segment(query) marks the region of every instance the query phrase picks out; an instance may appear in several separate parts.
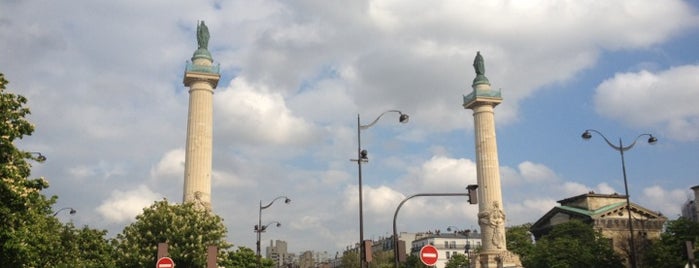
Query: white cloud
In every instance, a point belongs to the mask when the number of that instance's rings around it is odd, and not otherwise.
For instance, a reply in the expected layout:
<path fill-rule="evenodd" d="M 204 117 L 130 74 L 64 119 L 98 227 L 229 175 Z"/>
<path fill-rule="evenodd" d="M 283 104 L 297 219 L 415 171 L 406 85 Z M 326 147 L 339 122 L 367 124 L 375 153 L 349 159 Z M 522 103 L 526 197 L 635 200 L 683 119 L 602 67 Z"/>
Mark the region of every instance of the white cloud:
<path fill-rule="evenodd" d="M 151 169 L 151 177 L 155 178 L 159 178 L 163 176 L 172 177 L 176 177 L 180 178 L 184 176 L 184 172 L 185 152 L 183 148 L 177 148 L 179 149 L 174 149 L 167 152 L 164 155 L 154 168 Z"/>
<path fill-rule="evenodd" d="M 612 78 L 606 80 L 597 87 L 594 99 L 597 112 L 603 115 L 629 124 L 634 127 L 650 127 L 661 130 L 669 137 L 679 140 L 690 141 L 699 140 L 699 105 L 699 88 L 695 85 L 699 84 L 699 65 L 685 65 L 654 73 L 646 70 L 633 73 L 618 73 Z"/>
<path fill-rule="evenodd" d="M 666 189 L 660 186 L 656 185 L 649 187 L 643 189 L 643 195 L 637 200 L 633 200 L 636 202 L 642 202 L 644 206 L 652 210 L 655 210 L 663 213 L 669 219 L 675 220 L 674 219 L 681 215 L 681 205 L 691 197 L 689 189 L 682 190 L 678 189 Z"/>
<path fill-rule="evenodd" d="M 134 220 L 137 215 L 141 213 L 143 209 L 150 206 L 155 201 L 163 197 L 159 194 L 152 191 L 145 185 L 141 185 L 136 188 L 128 191 L 113 190 L 108 198 L 97 208 L 97 212 L 103 217 L 109 221 L 122 223 Z"/>
<path fill-rule="evenodd" d="M 230 138 L 242 142 L 252 144 L 295 145 L 302 145 L 313 140 L 314 136 L 314 126 L 302 118 L 297 117 L 288 109 L 282 96 L 267 89 L 265 85 L 250 83 L 242 77 L 238 77 L 231 82 L 231 86 L 225 90 L 216 93 L 214 100 L 217 127 Z"/>
<path fill-rule="evenodd" d="M 427 192 L 443 192 L 447 190 L 459 189 L 464 190 L 467 185 L 476 183 L 476 164 L 471 160 L 461 158 L 457 159 L 444 156 L 434 156 L 422 164 L 419 168 L 409 170 L 409 179 L 415 184 L 414 188 L 421 189 Z"/>
<path fill-rule="evenodd" d="M 396 191 L 386 186 L 380 186 L 375 188 L 371 187 L 367 187 L 363 188 L 365 196 L 364 200 L 365 212 L 377 215 L 382 215 L 391 214 L 390 212 L 395 210 L 397 204 L 405 198 L 403 194 Z"/>
<path fill-rule="evenodd" d="M 556 174 L 549 168 L 542 164 L 539 164 L 528 161 L 526 161 L 519 164 L 518 168 L 523 179 L 529 182 L 539 182 L 552 181 L 558 178 Z"/>
<path fill-rule="evenodd" d="M 533 223 L 551 209 L 558 205 L 557 200 L 544 198 L 537 198 L 533 199 L 527 199 L 520 202 L 511 203 L 505 204 L 504 208 L 507 214 L 507 219 L 508 225 L 520 225 L 529 222 Z"/>

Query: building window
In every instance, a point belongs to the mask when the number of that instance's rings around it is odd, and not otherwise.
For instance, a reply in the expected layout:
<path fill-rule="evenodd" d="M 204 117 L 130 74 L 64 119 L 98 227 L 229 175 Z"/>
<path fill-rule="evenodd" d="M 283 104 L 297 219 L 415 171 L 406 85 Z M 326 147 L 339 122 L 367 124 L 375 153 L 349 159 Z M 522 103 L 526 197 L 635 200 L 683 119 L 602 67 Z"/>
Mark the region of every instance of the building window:
<path fill-rule="evenodd" d="M 448 251 L 446 251 L 446 259 L 450 259 L 450 252 Z"/>
<path fill-rule="evenodd" d="M 447 248 L 449 248 L 449 242 L 447 241 L 444 242 L 444 247 Z"/>
<path fill-rule="evenodd" d="M 456 241 L 451 241 L 450 246 L 450 248 L 456 248 Z"/>

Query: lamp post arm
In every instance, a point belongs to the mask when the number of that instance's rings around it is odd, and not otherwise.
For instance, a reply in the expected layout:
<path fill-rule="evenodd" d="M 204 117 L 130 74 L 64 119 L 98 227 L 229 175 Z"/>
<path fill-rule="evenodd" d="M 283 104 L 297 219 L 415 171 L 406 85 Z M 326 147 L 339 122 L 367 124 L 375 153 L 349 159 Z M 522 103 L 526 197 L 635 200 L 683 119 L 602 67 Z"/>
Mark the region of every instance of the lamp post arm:
<path fill-rule="evenodd" d="M 593 129 L 587 129 L 586 132 L 594 132 L 600 135 L 609 146 L 614 149 L 618 151 L 621 151 L 623 147 L 617 146 L 612 143 L 605 135 L 598 131 Z M 631 146 L 633 146 L 632 144 Z"/>
<path fill-rule="evenodd" d="M 284 196 L 280 196 L 271 201 L 268 205 L 264 206 L 263 207 L 260 202 L 260 208 L 262 210 L 267 208 L 271 206 L 276 200 L 284 198 L 285 199 L 289 199 L 288 197 Z"/>
<path fill-rule="evenodd" d="M 640 138 L 644 136 L 648 136 L 652 138 L 653 136 L 650 134 L 645 133 L 637 136 L 633 142 L 629 145 L 625 147 L 621 147 L 621 150 L 626 151 L 627 151 L 634 147 L 636 143 Z M 621 142 L 620 143 L 621 145 Z"/>
<path fill-rule="evenodd" d="M 360 129 L 367 129 L 371 127 L 376 124 L 381 117 L 385 114 L 391 112 L 399 113 L 400 115 L 404 115 L 403 114 L 401 111 L 397 110 L 388 110 L 379 115 L 376 119 L 369 124 L 365 125 L 360 125 Z"/>

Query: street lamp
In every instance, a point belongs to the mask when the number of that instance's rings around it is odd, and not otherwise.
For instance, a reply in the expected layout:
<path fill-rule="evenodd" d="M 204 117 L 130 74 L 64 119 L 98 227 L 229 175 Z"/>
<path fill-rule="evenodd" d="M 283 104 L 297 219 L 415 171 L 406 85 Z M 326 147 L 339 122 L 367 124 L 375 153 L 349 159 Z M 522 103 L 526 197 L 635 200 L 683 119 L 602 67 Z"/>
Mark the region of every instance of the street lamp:
<path fill-rule="evenodd" d="M 639 138 L 643 136 L 647 136 L 649 137 L 647 141 L 649 144 L 653 144 L 657 142 L 657 138 L 650 134 L 645 133 L 638 135 L 634 141 L 628 146 L 624 146 L 620 137 L 619 142 L 619 146 L 615 145 L 608 140 L 602 133 L 596 130 L 592 129 L 588 129 L 580 136 L 585 140 L 589 140 L 592 136 L 591 132 L 595 132 L 601 136 L 609 146 L 619 152 L 621 157 L 623 178 L 626 200 L 630 238 L 631 255 L 630 262 L 632 268 L 636 268 L 636 251 L 635 247 L 634 234 L 631 211 L 630 199 L 629 195 L 625 164 L 624 156 L 624 152 L 629 150 L 634 147 Z"/>
<path fill-rule="evenodd" d="M 264 206 L 262 205 L 262 201 L 260 200 L 259 212 L 258 217 L 258 225 L 256 225 L 254 230 L 257 234 L 257 239 L 256 250 L 258 262 L 258 267 L 261 267 L 261 231 L 262 233 L 266 229 L 269 224 L 264 226 L 262 226 L 261 220 L 261 216 L 262 210 L 263 210 L 271 206 L 275 201 L 283 198 L 285 203 L 289 204 L 292 200 L 285 196 L 279 196 L 274 199 L 268 204 Z M 278 222 L 276 222 L 278 227 L 282 225 Z"/>
<path fill-rule="evenodd" d="M 43 162 L 47 160 L 47 157 L 42 154 L 39 152 L 28 152 L 30 158 L 31 158 L 39 162 Z"/>
<path fill-rule="evenodd" d="M 53 215 L 54 217 L 57 216 L 58 213 L 65 210 L 70 210 L 69 213 L 71 215 L 75 214 L 77 211 L 74 209 L 70 207 L 64 207 L 66 208 L 62 208 L 56 211 Z"/>
<path fill-rule="evenodd" d="M 390 112 L 399 114 L 399 123 L 407 123 L 410 117 L 398 110 L 388 110 L 379 115 L 376 119 L 369 124 L 365 125 L 361 125 L 360 120 L 360 114 L 357 115 L 357 131 L 358 149 L 357 151 L 358 155 L 357 159 L 350 159 L 350 161 L 355 161 L 358 165 L 358 180 L 359 202 L 359 215 L 360 239 L 359 243 L 360 253 L 360 267 L 363 268 L 367 266 L 364 244 L 363 229 L 363 203 L 362 180 L 362 171 L 361 167 L 363 162 L 368 162 L 368 151 L 361 148 L 361 130 L 369 128 L 376 124 L 383 115 Z"/>
<path fill-rule="evenodd" d="M 261 243 L 261 233 L 266 231 L 266 230 L 270 225 L 275 224 L 277 228 L 278 227 L 281 227 L 281 223 L 277 221 L 273 221 L 265 225 L 255 225 L 254 228 L 254 233 L 255 231 L 258 235 L 257 245 L 258 244 L 259 246 Z"/>

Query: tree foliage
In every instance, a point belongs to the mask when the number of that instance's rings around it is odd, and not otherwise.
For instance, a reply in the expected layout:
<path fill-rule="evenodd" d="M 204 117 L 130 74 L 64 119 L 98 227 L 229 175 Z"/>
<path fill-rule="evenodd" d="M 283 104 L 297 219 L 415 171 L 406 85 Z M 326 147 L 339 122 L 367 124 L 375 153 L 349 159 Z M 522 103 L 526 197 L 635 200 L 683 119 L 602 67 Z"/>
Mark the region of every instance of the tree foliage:
<path fill-rule="evenodd" d="M 699 252 L 697 248 L 699 244 L 699 223 L 695 222 L 683 217 L 681 217 L 676 220 L 667 221 L 665 231 L 661 236 L 661 240 L 651 241 L 648 248 L 641 257 L 644 264 L 648 267 L 656 267 L 660 268 L 671 267 L 684 267 L 688 259 L 686 247 L 686 241 L 691 241 L 694 245 L 695 251 L 693 252 L 695 260 L 699 258 Z"/>
<path fill-rule="evenodd" d="M 342 256 L 341 259 L 341 264 L 343 268 L 348 268 L 352 267 L 352 268 L 356 267 L 360 267 L 359 258 L 359 254 L 355 251 L 345 251 Z"/>
<path fill-rule="evenodd" d="M 531 233 L 529 231 L 532 225 L 531 223 L 527 223 L 522 225 L 514 226 L 507 228 L 506 232 L 507 242 L 507 249 L 516 254 L 520 256 L 520 260 L 524 260 L 528 256 L 530 255 L 534 247 Z"/>
<path fill-rule="evenodd" d="M 446 263 L 445 268 L 460 268 L 469 267 L 469 261 L 468 257 L 464 254 L 454 254 L 456 255 L 452 255 L 448 262 Z"/>
<path fill-rule="evenodd" d="M 55 197 L 47 198 L 39 192 L 48 187 L 48 182 L 42 178 L 29 179 L 31 165 L 26 161 L 30 159 L 39 160 L 30 153 L 19 150 L 15 145 L 14 141 L 33 134 L 34 126 L 25 118 L 30 113 L 29 108 L 25 106 L 28 101 L 25 97 L 7 92 L 5 86 L 9 83 L 0 72 L 0 220 L 0 257 L 2 267 L 40 266 L 40 259 L 53 256 L 52 249 L 56 247 L 58 242 L 58 234 L 50 231 L 57 229 L 60 224 L 54 219 L 49 218 L 51 211 L 51 206 L 55 201 Z"/>
<path fill-rule="evenodd" d="M 53 216 L 52 207 L 56 200 L 57 196 L 47 197 L 40 192 L 50 185 L 44 178 L 30 179 L 31 164 L 27 160 L 41 162 L 45 160 L 40 154 L 23 151 L 16 147 L 14 141 L 33 134 L 34 126 L 25 118 L 30 114 L 26 98 L 6 91 L 7 80 L 0 72 L 0 227 L 0 267 L 93 267 L 96 263 L 110 265 L 99 260 L 110 259 L 108 241 L 103 237 L 106 231 L 92 230 L 86 227 L 79 230 L 70 225 L 63 225 Z"/>
<path fill-rule="evenodd" d="M 191 201 L 183 204 L 169 204 L 167 200 L 155 202 L 151 207 L 144 209 L 143 213 L 137 216 L 135 222 L 125 228 L 122 233 L 117 235 L 115 242 L 117 261 L 118 267 L 146 267 L 154 265 L 157 257 L 157 244 L 162 243 L 168 243 L 169 254 L 178 267 L 204 267 L 206 263 L 207 246 L 214 245 L 218 247 L 219 253 L 217 258 L 219 263 L 226 260 L 225 252 L 232 246 L 225 241 L 227 231 L 221 218 L 207 210 L 198 210 Z"/>
<path fill-rule="evenodd" d="M 539 239 L 528 256 L 522 260 L 524 266 L 529 268 L 548 267 L 563 267 L 580 268 L 603 267 L 607 268 L 616 267 L 623 267 L 622 259 L 615 253 L 609 240 L 603 237 L 600 233 L 593 230 L 591 226 L 576 220 L 554 226 L 549 234 Z"/>
<path fill-rule="evenodd" d="M 220 266 L 225 267 L 250 268 L 257 268 L 257 256 L 255 252 L 251 249 L 246 247 L 239 247 L 237 250 L 228 252 L 227 256 Z M 261 267 L 268 268 L 274 267 L 274 263 L 272 260 L 265 258 L 261 258 Z"/>

